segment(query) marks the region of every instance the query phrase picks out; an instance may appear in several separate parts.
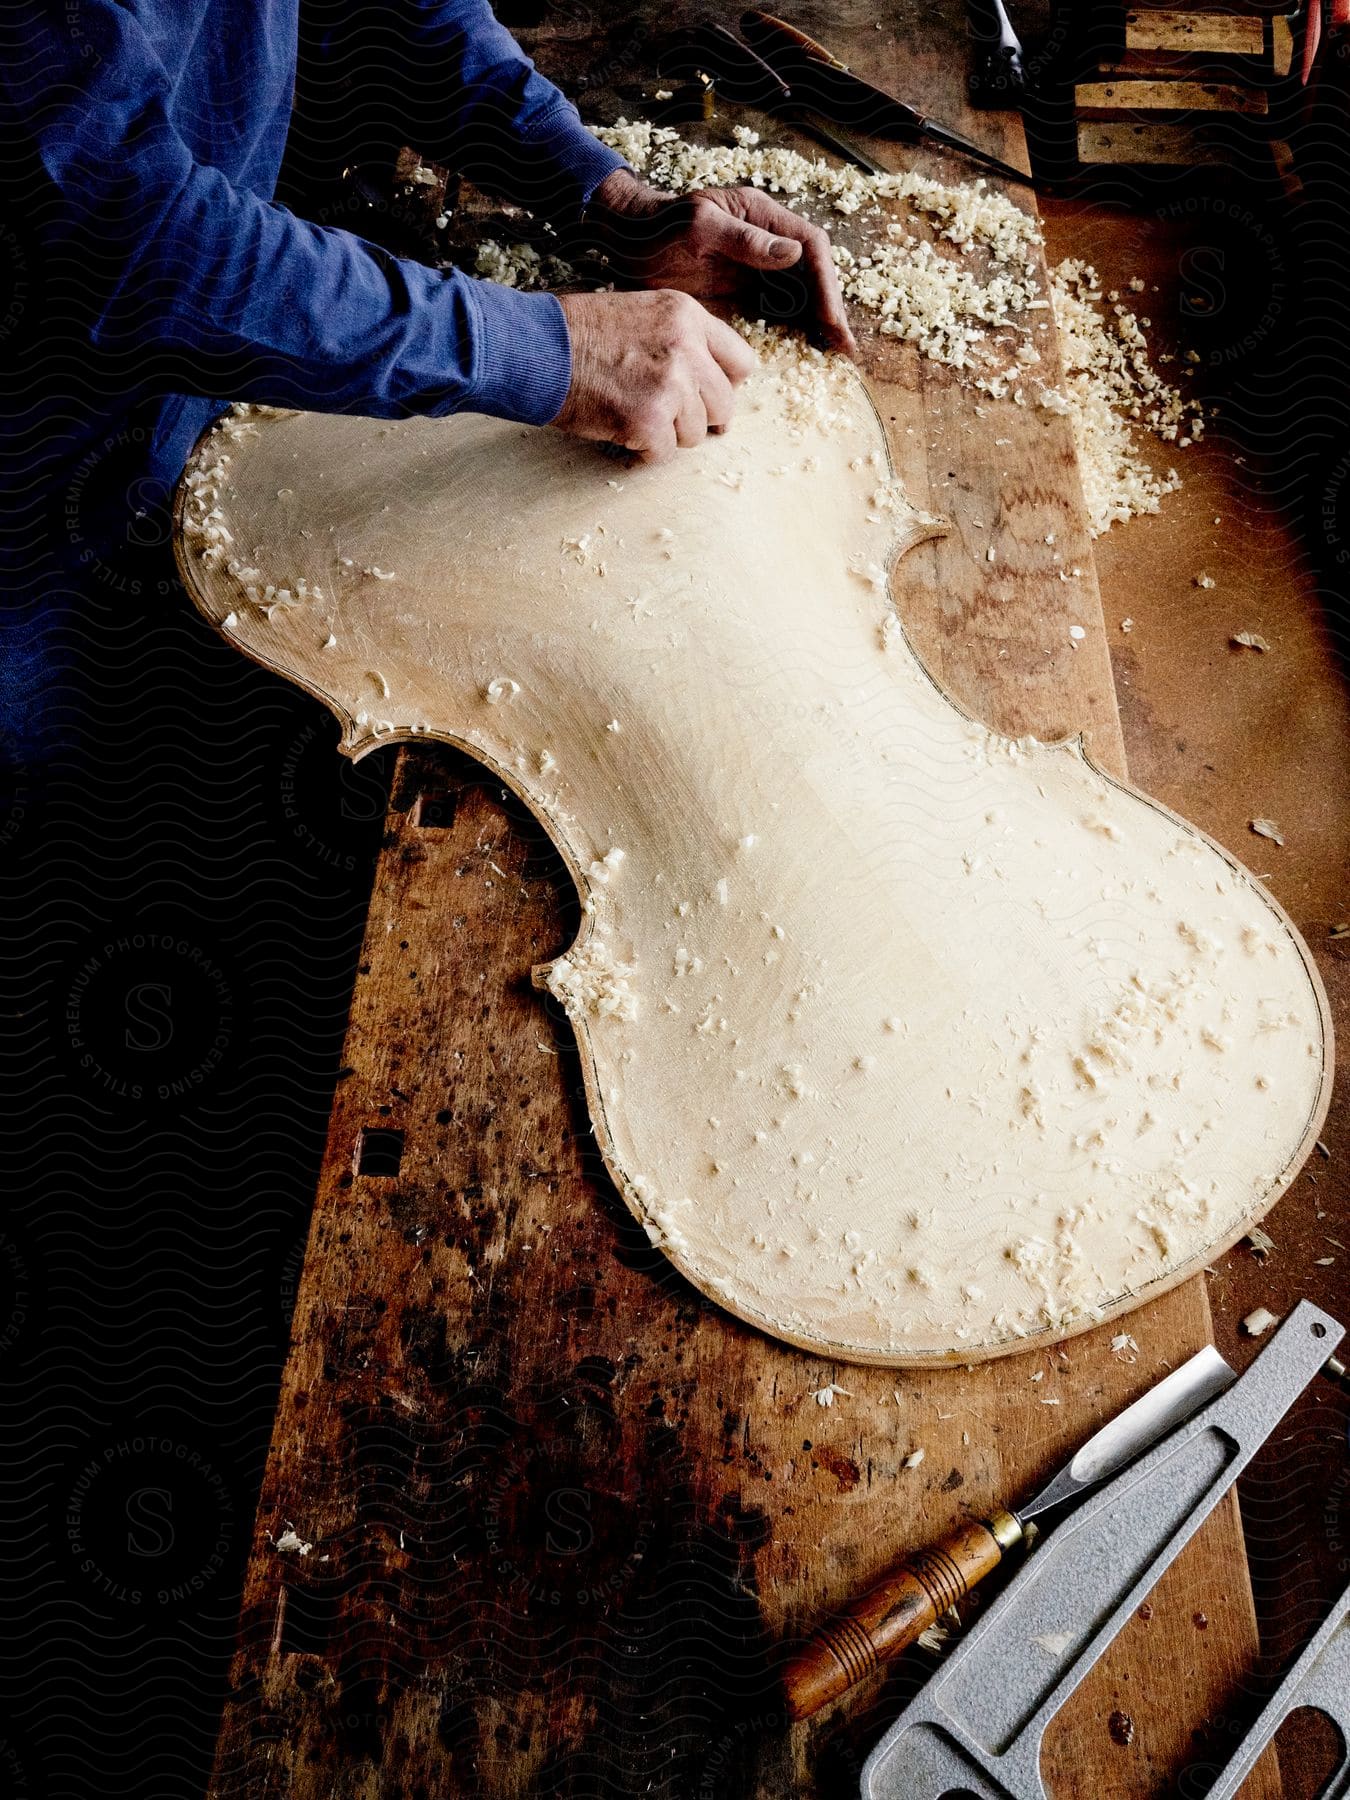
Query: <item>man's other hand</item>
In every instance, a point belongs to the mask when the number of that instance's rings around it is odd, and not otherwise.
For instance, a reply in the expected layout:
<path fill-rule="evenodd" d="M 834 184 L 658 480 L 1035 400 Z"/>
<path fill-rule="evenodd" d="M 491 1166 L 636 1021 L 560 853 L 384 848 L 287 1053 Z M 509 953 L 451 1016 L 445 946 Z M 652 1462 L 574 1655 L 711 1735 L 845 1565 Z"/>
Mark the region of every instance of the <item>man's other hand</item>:
<path fill-rule="evenodd" d="M 849 325 L 827 233 L 755 188 L 704 189 L 684 196 L 671 196 L 648 186 L 627 170 L 615 170 L 600 184 L 587 210 L 587 225 L 617 274 L 650 287 L 670 288 L 701 297 L 750 295 L 753 315 L 760 311 L 752 300 L 761 277 L 798 268 L 805 278 L 811 317 L 826 347 L 856 356 L 857 347 Z"/>
<path fill-rule="evenodd" d="M 566 400 L 554 423 L 559 430 L 587 439 L 612 442 L 633 452 L 644 462 L 658 463 L 728 427 L 734 408 L 733 391 L 755 367 L 755 355 L 737 332 L 711 315 L 687 293 L 666 289 L 651 292 L 560 294 L 572 345 L 572 376 Z"/>

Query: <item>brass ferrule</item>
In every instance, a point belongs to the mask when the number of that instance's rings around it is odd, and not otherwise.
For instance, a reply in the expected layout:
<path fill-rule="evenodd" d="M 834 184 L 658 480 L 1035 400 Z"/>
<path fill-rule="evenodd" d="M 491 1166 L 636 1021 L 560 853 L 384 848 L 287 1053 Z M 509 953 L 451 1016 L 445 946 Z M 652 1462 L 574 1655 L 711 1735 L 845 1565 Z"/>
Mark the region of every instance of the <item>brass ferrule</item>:
<path fill-rule="evenodd" d="M 984 1522 L 1002 1551 L 1006 1551 L 1015 1546 L 1023 1538 L 1023 1528 L 1020 1522 L 1012 1513 L 999 1509 Z"/>

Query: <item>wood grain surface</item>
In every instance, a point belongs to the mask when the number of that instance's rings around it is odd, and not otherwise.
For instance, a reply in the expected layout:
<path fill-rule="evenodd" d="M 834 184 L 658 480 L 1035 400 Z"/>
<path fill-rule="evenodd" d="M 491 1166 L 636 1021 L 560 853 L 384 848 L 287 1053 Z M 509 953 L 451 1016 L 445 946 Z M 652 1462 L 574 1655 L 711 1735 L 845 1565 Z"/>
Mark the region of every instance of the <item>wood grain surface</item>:
<path fill-rule="evenodd" d="M 566 1026 L 530 986 L 529 970 L 570 942 L 576 913 L 554 856 L 509 800 L 466 765 L 430 747 L 401 752 L 258 1517 L 213 1795 L 370 1797 L 476 1795 L 842 1796 L 856 1791 L 860 1761 L 929 1667 L 920 1651 L 829 1714 L 789 1729 L 775 1683 L 780 1650 L 903 1554 L 1029 1489 L 1099 1423 L 1208 1338 L 1210 1316 L 1200 1281 L 1176 1289 L 1129 1321 L 1138 1350 L 1112 1351 L 1109 1327 L 1060 1349 L 966 1370 L 901 1375 L 822 1362 L 759 1337 L 701 1300 L 651 1247 L 599 1170 Z M 1104 767 L 1124 767 L 1119 721 L 1069 430 L 1029 435 L 1011 402 L 976 416 L 970 393 L 899 346 L 867 344 L 867 364 L 913 497 L 954 519 L 951 536 L 910 556 L 904 613 L 918 649 L 951 692 L 998 728 L 1048 737 L 1081 728 Z M 1213 1517 L 1053 1727 L 1043 1759 L 1050 1793 L 1087 1800 L 1162 1792 L 1196 1756 L 1196 1727 L 1219 1725 L 1241 1689 L 1256 1639 L 1235 1504 Z M 792 15 L 861 71 L 1018 158 L 1021 133 L 999 115 L 961 116 L 956 6 L 894 34 L 861 8 L 802 7 Z M 624 41 L 617 15 L 584 39 L 522 34 L 564 86 L 583 52 L 595 68 Z M 977 518 L 999 524 L 998 565 L 971 557 L 960 526 Z M 1049 528 L 1081 577 L 1061 583 L 1035 552 Z M 1271 1758 L 1246 1796 L 1279 1793 Z M 1108 1726 L 1122 1711 L 1135 1722 L 1128 1746 Z M 309 1552 L 274 1547 L 289 1523 Z M 922 166 L 950 177 L 960 171 L 933 155 Z"/>
<path fill-rule="evenodd" d="M 1139 1316 L 1137 1361 L 1113 1357 L 1104 1333 L 1051 1357 L 1017 1358 L 969 1372 L 899 1376 L 819 1362 L 766 1340 L 714 1310 L 671 1272 L 603 1178 L 586 1126 L 565 1023 L 543 1012 L 528 969 L 568 940 L 553 858 L 495 792 L 457 781 L 433 750 L 402 754 L 258 1519 L 215 1795 L 844 1794 L 922 1659 L 815 1721 L 787 1730 L 773 1677 L 776 1648 L 875 1577 L 890 1558 L 1036 1482 L 1090 1430 L 1202 1338 L 1204 1296 L 1191 1284 Z M 1251 1621 L 1234 1518 L 1227 1512 L 1208 1526 L 1059 1722 L 1046 1759 L 1054 1794 L 1151 1793 L 1186 1760 L 1195 1723 L 1221 1713 L 1251 1648 Z M 384 1146 L 374 1132 L 402 1134 L 398 1175 L 358 1172 Z M 1106 1721 L 1123 1706 L 1137 1722 L 1129 1750 L 1112 1741 Z M 274 1548 L 289 1523 L 310 1553 Z M 832 1382 L 844 1390 L 825 1408 L 813 1396 Z"/>

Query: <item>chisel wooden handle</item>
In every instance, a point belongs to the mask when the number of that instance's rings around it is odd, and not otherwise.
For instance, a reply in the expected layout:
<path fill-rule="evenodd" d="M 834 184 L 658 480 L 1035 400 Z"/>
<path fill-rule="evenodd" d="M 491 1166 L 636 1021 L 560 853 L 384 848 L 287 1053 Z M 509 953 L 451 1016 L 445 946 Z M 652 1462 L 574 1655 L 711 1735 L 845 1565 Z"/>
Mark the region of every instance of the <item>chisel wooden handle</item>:
<path fill-rule="evenodd" d="M 843 124 L 862 107 L 870 117 L 866 129 L 909 136 L 929 130 L 929 123 L 917 109 L 856 76 L 820 42 L 772 14 L 753 9 L 741 15 L 741 31 L 758 55 L 792 81 L 800 71 L 808 82 L 813 70 L 824 80 L 820 98 L 829 117 Z"/>
<path fill-rule="evenodd" d="M 939 1546 L 917 1553 L 893 1570 L 850 1609 L 824 1623 L 786 1667 L 782 1682 L 789 1716 L 802 1720 L 837 1698 L 878 1667 L 896 1657 L 998 1565 L 1005 1551 L 1020 1540 L 1023 1528 L 1011 1514 L 1000 1510 L 987 1520 L 964 1524 Z"/>
<path fill-rule="evenodd" d="M 773 62 L 775 54 L 803 57 L 847 73 L 847 66 L 816 40 L 792 25 L 769 13 L 754 8 L 742 13 L 741 31 L 754 48 Z"/>

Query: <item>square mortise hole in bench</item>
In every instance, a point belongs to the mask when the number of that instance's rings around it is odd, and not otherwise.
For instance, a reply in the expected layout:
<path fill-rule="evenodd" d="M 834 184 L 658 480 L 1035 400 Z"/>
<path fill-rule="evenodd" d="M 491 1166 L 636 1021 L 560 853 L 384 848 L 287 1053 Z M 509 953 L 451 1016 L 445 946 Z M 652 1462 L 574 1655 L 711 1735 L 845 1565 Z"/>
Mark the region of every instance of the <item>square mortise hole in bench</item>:
<path fill-rule="evenodd" d="M 280 1647 L 282 1655 L 302 1655 L 321 1656 L 326 1655 L 335 1632 L 342 1621 L 343 1595 L 342 1590 L 331 1584 L 320 1589 L 288 1584 L 285 1588 L 285 1610 L 283 1614 Z"/>
<path fill-rule="evenodd" d="M 415 823 L 421 829 L 450 829 L 455 822 L 459 796 L 457 792 L 423 792 L 417 803 Z"/>
<path fill-rule="evenodd" d="M 404 1147 L 404 1131 L 383 1127 L 367 1127 L 360 1132 L 357 1148 L 357 1173 L 362 1176 L 391 1178 L 399 1175 Z"/>

